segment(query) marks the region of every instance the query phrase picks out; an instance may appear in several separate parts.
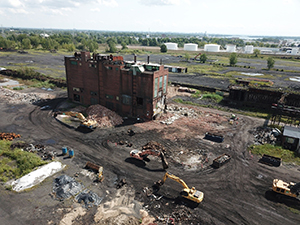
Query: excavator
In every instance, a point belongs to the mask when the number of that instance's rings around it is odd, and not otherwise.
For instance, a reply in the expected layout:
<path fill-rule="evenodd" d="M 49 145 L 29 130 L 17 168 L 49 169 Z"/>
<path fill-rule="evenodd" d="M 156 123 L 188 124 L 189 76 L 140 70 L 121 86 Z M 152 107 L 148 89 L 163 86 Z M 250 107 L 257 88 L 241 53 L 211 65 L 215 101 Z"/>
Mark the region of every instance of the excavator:
<path fill-rule="evenodd" d="M 300 182 L 296 183 L 291 182 L 289 183 L 283 181 L 278 179 L 274 179 L 273 182 L 272 190 L 277 193 L 294 198 L 298 200 L 300 200 Z"/>
<path fill-rule="evenodd" d="M 97 121 L 90 119 L 86 119 L 84 115 L 81 113 L 69 111 L 67 112 L 57 112 L 56 115 L 58 114 L 67 115 L 74 117 L 76 117 L 80 122 L 80 126 L 89 128 L 90 129 L 95 129 L 98 125 Z"/>
<path fill-rule="evenodd" d="M 204 197 L 204 193 L 195 189 L 195 187 L 189 188 L 185 182 L 183 180 L 176 176 L 168 172 L 166 172 L 163 178 L 163 180 L 159 180 L 158 182 L 155 182 L 154 187 L 155 189 L 159 190 L 160 186 L 162 186 L 165 182 L 167 178 L 169 178 L 179 183 L 183 186 L 183 190 L 180 192 L 181 196 L 193 202 L 198 203 L 202 202 L 202 201 Z"/>
<path fill-rule="evenodd" d="M 164 153 L 161 151 L 156 150 L 152 149 L 146 149 L 141 151 L 136 149 L 135 149 L 130 152 L 130 156 L 139 160 L 144 161 L 149 161 L 149 159 L 147 157 L 150 155 L 156 156 L 161 158 L 162 162 L 162 165 L 164 169 L 167 169 L 168 167 L 168 162 L 166 160 Z"/>

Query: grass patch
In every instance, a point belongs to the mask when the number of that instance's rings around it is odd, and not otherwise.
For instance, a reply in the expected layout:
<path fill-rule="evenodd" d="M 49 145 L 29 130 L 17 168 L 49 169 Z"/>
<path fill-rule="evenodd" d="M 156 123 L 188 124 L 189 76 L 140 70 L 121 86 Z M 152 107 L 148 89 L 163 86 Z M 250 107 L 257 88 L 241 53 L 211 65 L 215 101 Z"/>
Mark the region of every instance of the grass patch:
<path fill-rule="evenodd" d="M 300 211 L 292 207 L 288 207 L 288 211 L 289 209 L 292 213 L 296 214 L 299 214 L 300 216 Z"/>
<path fill-rule="evenodd" d="M 298 165 L 300 165 L 300 161 L 299 154 L 296 152 L 285 149 L 280 146 L 276 146 L 268 144 L 264 144 L 266 145 L 253 145 L 249 147 L 249 148 L 253 154 L 261 155 L 265 154 L 270 155 L 276 157 L 282 158 L 283 161 L 287 163 L 295 163 Z"/>
<path fill-rule="evenodd" d="M 29 173 L 36 167 L 46 164 L 46 162 L 41 160 L 36 154 L 20 150 L 21 149 L 18 149 L 10 150 L 11 142 L 9 141 L 0 140 L 0 181 L 6 182 L 10 179 L 19 178 Z"/>
<path fill-rule="evenodd" d="M 221 94 L 206 92 L 202 92 L 198 90 L 191 96 L 194 98 L 198 98 L 210 100 L 213 102 L 219 103 L 220 102 L 223 100 L 223 96 L 219 95 Z"/>

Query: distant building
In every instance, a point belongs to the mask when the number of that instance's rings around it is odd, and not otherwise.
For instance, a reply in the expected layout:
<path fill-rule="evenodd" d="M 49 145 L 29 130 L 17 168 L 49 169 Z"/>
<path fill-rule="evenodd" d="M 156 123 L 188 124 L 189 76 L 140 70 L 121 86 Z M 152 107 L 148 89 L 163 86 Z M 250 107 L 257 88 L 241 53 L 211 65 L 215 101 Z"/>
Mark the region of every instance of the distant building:
<path fill-rule="evenodd" d="M 198 51 L 198 44 L 190 43 L 186 44 L 184 44 L 184 50 L 187 51 Z"/>
<path fill-rule="evenodd" d="M 146 63 L 142 63 L 136 62 L 136 55 L 133 62 L 124 61 L 122 56 L 117 56 L 98 54 L 94 54 L 92 58 L 89 52 L 76 52 L 73 56 L 65 57 L 65 62 L 68 96 L 70 100 L 86 105 L 99 104 L 111 109 L 124 116 L 137 117 L 142 118 L 146 120 L 150 120 L 162 111 L 165 107 L 168 79 L 168 69 L 165 69 L 163 65 L 155 64 L 151 64 L 149 56 Z"/>
<path fill-rule="evenodd" d="M 166 46 L 168 50 L 178 50 L 178 45 L 179 44 L 175 43 L 167 42 L 169 43 L 164 43 Z"/>
<path fill-rule="evenodd" d="M 214 44 L 206 44 L 204 47 L 204 51 L 211 52 L 219 52 L 220 50 L 220 45 Z"/>
<path fill-rule="evenodd" d="M 300 148 L 299 150 L 300 144 L 299 140 L 300 138 L 300 128 L 296 127 L 289 126 L 285 126 L 284 128 L 283 135 L 283 146 L 284 148 L 299 152 L 300 154 Z"/>

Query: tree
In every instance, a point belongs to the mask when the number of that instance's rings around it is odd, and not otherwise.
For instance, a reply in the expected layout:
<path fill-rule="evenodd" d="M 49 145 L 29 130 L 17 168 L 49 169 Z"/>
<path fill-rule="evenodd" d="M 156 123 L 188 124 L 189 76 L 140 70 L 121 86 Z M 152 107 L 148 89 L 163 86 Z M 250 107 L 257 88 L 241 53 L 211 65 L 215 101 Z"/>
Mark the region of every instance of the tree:
<path fill-rule="evenodd" d="M 237 62 L 237 54 L 235 53 L 231 53 L 230 55 L 230 59 L 229 60 L 230 66 L 234 66 Z"/>
<path fill-rule="evenodd" d="M 23 49 L 30 49 L 31 47 L 31 42 L 29 38 L 25 38 L 23 39 L 22 40 L 22 44 L 21 45 Z"/>
<path fill-rule="evenodd" d="M 164 44 L 163 43 L 160 47 L 160 51 L 163 53 L 166 53 L 167 51 L 167 46 Z"/>
<path fill-rule="evenodd" d="M 269 57 L 267 60 L 267 64 L 268 70 L 269 70 L 274 67 L 275 61 L 272 57 Z"/>
<path fill-rule="evenodd" d="M 205 63 L 207 59 L 207 57 L 205 53 L 203 54 L 201 54 L 200 57 L 200 61 L 201 63 Z"/>
<path fill-rule="evenodd" d="M 117 52 L 116 43 L 115 39 L 111 38 L 110 37 L 107 41 L 107 42 L 109 49 L 107 51 L 112 53 L 116 53 Z"/>
<path fill-rule="evenodd" d="M 260 50 L 258 49 L 254 49 L 253 54 L 256 56 L 254 57 L 258 57 L 259 53 L 260 55 Z"/>
<path fill-rule="evenodd" d="M 123 50 L 128 49 L 128 48 L 125 42 L 123 42 L 121 43 L 122 49 Z"/>

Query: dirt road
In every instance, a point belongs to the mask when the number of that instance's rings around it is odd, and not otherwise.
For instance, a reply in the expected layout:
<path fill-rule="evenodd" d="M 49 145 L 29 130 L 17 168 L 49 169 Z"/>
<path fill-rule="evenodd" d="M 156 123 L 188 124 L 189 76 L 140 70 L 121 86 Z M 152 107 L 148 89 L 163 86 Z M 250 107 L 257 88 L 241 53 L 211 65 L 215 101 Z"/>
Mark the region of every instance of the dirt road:
<path fill-rule="evenodd" d="M 265 192 L 271 187 L 273 178 L 283 179 L 289 181 L 300 181 L 299 167 L 284 165 L 278 168 L 271 167 L 258 163 L 258 156 L 253 156 L 247 151 L 247 147 L 255 138 L 248 132 L 251 128 L 263 125 L 264 120 L 240 116 L 239 123 L 231 126 L 224 122 L 219 124 L 210 124 L 223 132 L 225 139 L 224 143 L 216 143 L 202 139 L 206 128 L 196 129 L 202 125 L 187 117 L 176 121 L 171 125 L 163 125 L 156 121 L 145 123 L 129 124 L 114 128 L 98 129 L 92 132 L 83 133 L 67 127 L 59 123 L 52 116 L 52 110 L 60 106 L 65 100 L 67 94 L 58 90 L 56 98 L 46 103 L 52 108 L 44 111 L 38 106 L 28 104 L 14 105 L 1 101 L 0 106 L 0 130 L 4 132 L 14 132 L 22 135 L 21 140 L 31 143 L 43 144 L 60 152 L 62 146 L 68 146 L 74 149 L 75 157 L 71 159 L 60 156 L 56 158 L 69 166 L 61 173 L 73 176 L 76 172 L 80 172 L 87 161 L 91 161 L 104 167 L 104 182 L 97 185 L 87 178 L 82 176 L 78 178 L 87 187 L 104 198 L 102 204 L 110 203 L 110 208 L 123 215 L 137 216 L 137 207 L 126 213 L 123 208 L 139 201 L 153 216 L 160 218 L 167 217 L 175 218 L 183 224 L 300 224 L 300 216 L 283 204 L 270 201 L 265 198 Z M 39 186 L 31 190 L 19 194 L 6 190 L 2 186 L 0 190 L 0 224 L 58 224 L 63 218 L 75 205 L 72 199 L 60 202 L 51 197 L 53 178 L 49 178 Z M 167 180 L 157 194 L 147 196 L 144 191 L 146 186 L 150 191 L 152 183 L 162 178 L 165 172 L 159 159 L 152 157 L 145 167 L 128 158 L 131 149 L 139 149 L 152 139 L 166 146 L 169 167 L 168 171 L 182 178 L 190 187 L 194 186 L 204 193 L 204 201 L 194 209 L 189 207 L 176 197 L 182 189 L 181 185 L 171 180 Z M 74 219 L 73 224 L 118 224 L 116 219 L 106 223 L 99 219 L 106 213 L 105 207 L 92 208 Z M 217 170 L 209 166 L 213 158 L 225 152 L 232 156 L 232 161 Z M 198 108 L 203 119 L 215 115 L 222 117 L 228 116 L 226 113 L 214 110 Z M 207 157 L 207 163 L 199 164 L 192 168 L 187 165 L 192 156 L 198 159 L 201 155 L 203 151 Z M 116 187 L 116 182 L 124 177 L 128 184 L 119 191 Z M 132 148 L 116 144 L 122 140 L 133 144 Z M 128 136 L 127 129 L 132 129 L 136 132 L 134 136 Z M 189 126 L 180 125 L 182 120 L 190 120 Z M 117 198 L 121 209 L 113 207 Z M 120 200 L 120 196 L 128 196 L 128 198 Z M 99 217 L 100 208 L 103 215 Z M 166 224 L 162 221 L 157 224 Z"/>

